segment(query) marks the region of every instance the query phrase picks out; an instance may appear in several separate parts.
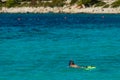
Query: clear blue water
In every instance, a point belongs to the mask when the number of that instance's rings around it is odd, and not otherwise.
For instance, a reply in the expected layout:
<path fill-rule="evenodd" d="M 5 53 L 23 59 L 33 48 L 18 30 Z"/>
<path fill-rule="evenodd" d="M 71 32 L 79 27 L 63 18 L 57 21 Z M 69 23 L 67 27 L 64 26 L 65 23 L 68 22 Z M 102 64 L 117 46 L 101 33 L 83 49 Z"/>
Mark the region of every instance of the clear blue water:
<path fill-rule="evenodd" d="M 50 14 L 0 14 L 0 80 L 119 80 L 120 78 L 120 14 L 54 14 L 48 13 Z M 75 63 L 81 66 L 86 66 L 90 65 L 98 67 L 97 68 L 93 70 L 89 71 L 78 69 L 73 69 L 68 67 L 68 63 L 71 59 L 75 61 Z"/>

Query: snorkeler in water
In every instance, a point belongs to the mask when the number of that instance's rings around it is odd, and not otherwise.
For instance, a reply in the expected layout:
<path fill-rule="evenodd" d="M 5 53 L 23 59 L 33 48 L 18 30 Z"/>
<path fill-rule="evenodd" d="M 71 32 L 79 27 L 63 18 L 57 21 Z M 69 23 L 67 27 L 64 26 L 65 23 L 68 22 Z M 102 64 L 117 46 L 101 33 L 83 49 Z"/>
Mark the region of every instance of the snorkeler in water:
<path fill-rule="evenodd" d="M 69 63 L 69 67 L 74 68 L 80 68 L 80 66 L 76 65 L 73 60 L 70 60 Z"/>
<path fill-rule="evenodd" d="M 96 68 L 95 66 L 79 66 L 75 64 L 73 60 L 70 60 L 69 63 L 69 67 L 74 68 L 79 68 L 87 70 L 97 69 Z"/>

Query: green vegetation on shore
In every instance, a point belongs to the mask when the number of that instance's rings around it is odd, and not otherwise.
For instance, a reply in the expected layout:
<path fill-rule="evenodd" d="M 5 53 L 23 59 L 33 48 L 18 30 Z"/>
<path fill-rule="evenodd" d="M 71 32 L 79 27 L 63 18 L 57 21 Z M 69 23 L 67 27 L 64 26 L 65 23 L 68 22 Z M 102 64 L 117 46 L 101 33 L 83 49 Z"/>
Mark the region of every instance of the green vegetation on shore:
<path fill-rule="evenodd" d="M 101 6 L 105 6 L 107 4 L 104 2 L 99 2 L 95 4 L 95 7 Z"/>
<path fill-rule="evenodd" d="M 6 2 L 6 6 L 9 7 L 13 7 L 18 5 L 18 3 L 14 0 L 7 0 Z"/>
<path fill-rule="evenodd" d="M 49 6 L 47 7 L 63 7 L 65 5 L 72 5 L 77 4 L 78 6 L 85 7 L 89 7 L 93 6 L 96 7 L 101 6 L 105 8 L 109 7 L 110 5 L 108 4 L 107 4 L 101 0 L 70 0 L 70 2 L 68 3 L 65 2 L 68 0 L 7 0 L 4 2 L 1 1 L 3 0 L 0 0 L 0 7 L 41 7 L 41 6 L 45 7 Z M 118 0 L 114 2 L 111 4 L 112 7 L 119 7 L 120 5 L 120 0 Z"/>
<path fill-rule="evenodd" d="M 118 0 L 112 3 L 112 7 L 119 7 L 120 5 L 120 0 Z"/>
<path fill-rule="evenodd" d="M 78 5 L 85 5 L 83 6 L 89 7 L 97 4 L 104 3 L 102 1 L 96 0 L 80 0 L 76 3 L 78 3 Z M 98 4 L 98 6 L 99 6 L 99 5 Z"/>

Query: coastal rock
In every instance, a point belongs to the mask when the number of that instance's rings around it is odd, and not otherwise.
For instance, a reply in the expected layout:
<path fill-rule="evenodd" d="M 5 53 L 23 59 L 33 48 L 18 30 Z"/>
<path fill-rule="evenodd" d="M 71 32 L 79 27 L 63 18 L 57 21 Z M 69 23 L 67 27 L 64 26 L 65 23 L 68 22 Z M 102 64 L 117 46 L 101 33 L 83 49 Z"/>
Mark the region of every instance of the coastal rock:
<path fill-rule="evenodd" d="M 107 8 L 97 7 L 93 8 L 95 7 L 84 8 L 80 8 L 75 5 L 74 6 L 70 6 L 58 7 L 52 7 L 54 8 L 48 7 L 18 7 L 10 8 L 2 7 L 2 10 L 1 8 L 0 13 L 29 13 L 27 12 L 32 13 L 47 13 L 51 12 L 56 13 L 120 13 L 120 7 L 116 8 Z"/>

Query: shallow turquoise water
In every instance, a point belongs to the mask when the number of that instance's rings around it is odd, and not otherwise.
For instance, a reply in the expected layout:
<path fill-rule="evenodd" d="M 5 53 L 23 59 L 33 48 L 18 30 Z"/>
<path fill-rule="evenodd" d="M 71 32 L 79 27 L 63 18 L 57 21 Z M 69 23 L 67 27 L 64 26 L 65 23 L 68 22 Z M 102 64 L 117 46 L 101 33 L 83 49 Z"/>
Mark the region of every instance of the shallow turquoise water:
<path fill-rule="evenodd" d="M 120 15 L 118 14 L 52 14 L 48 13 L 50 14 L 0 14 L 0 80 L 55 80 L 119 80 L 120 78 L 120 60 L 119 56 L 120 56 L 120 21 Z M 94 70 L 89 71 L 78 69 L 72 69 L 68 67 L 68 63 L 71 59 L 75 61 L 75 63 L 81 66 L 86 66 L 90 65 L 98 67 Z"/>

